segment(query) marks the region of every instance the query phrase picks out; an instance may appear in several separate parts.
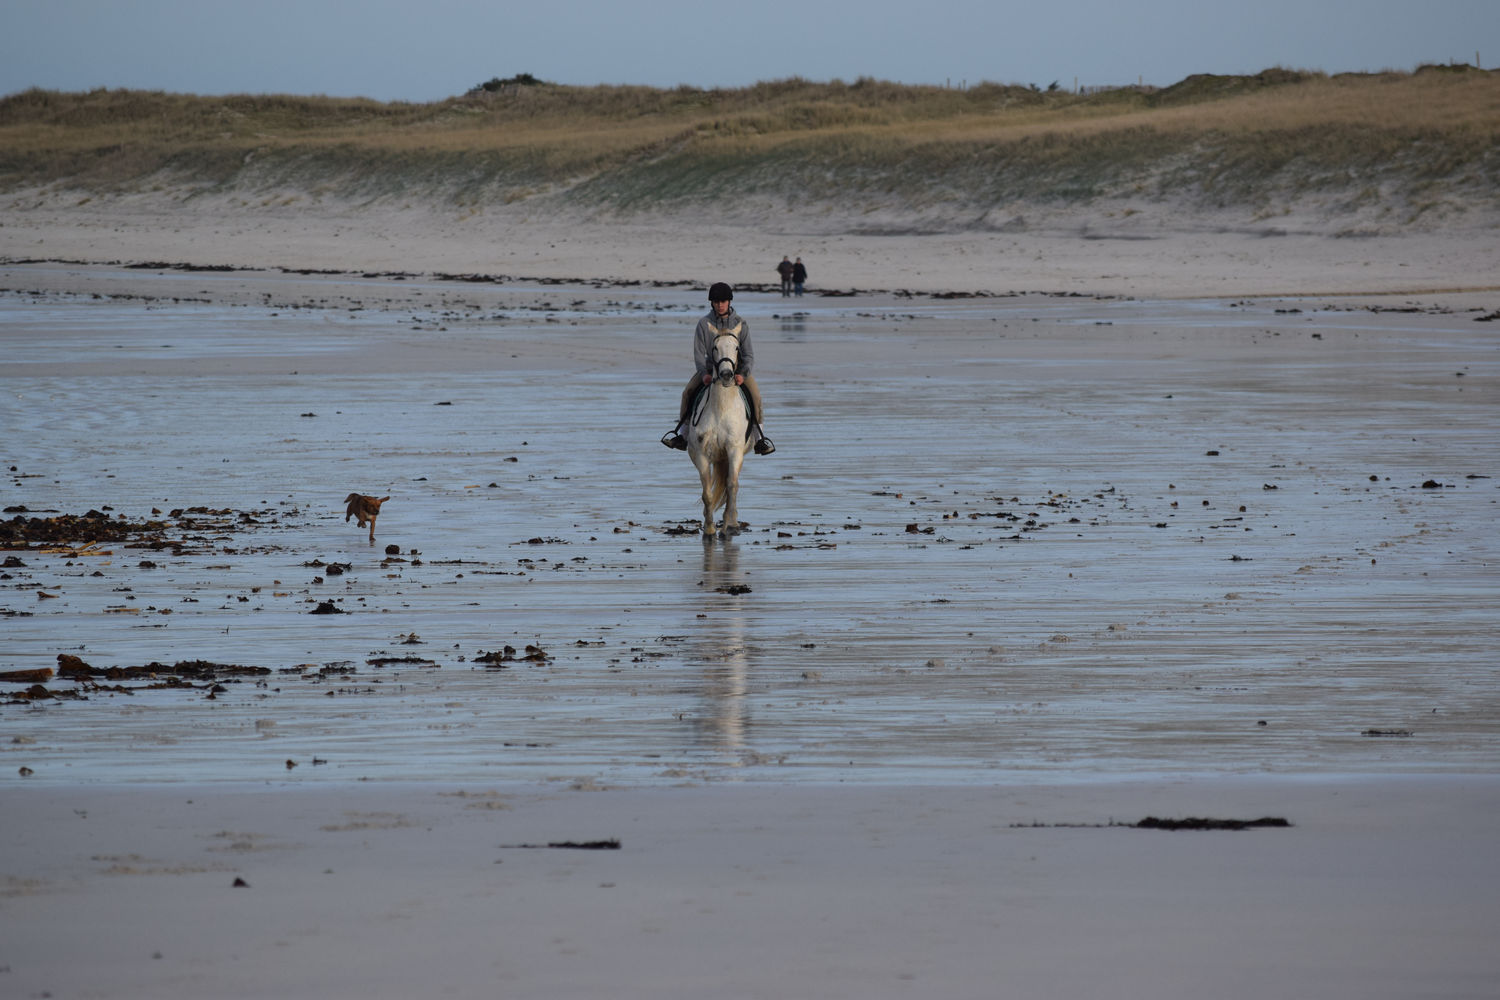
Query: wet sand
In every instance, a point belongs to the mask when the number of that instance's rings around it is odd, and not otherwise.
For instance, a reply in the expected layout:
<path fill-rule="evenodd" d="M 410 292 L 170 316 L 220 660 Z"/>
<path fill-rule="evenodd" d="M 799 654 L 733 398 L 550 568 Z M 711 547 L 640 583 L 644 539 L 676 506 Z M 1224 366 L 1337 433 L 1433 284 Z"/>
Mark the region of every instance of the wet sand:
<path fill-rule="evenodd" d="M 1472 929 L 1494 925 L 1490 839 L 1500 747 L 1494 531 L 1498 463 L 1493 292 L 1237 299 L 1044 294 L 744 296 L 779 454 L 746 462 L 738 537 L 706 543 L 695 535 L 696 477 L 684 456 L 661 449 L 702 288 L 442 281 L 431 276 L 181 271 L 37 263 L 3 267 L 5 485 L 6 518 L 88 512 L 163 522 L 168 545 L 16 550 L 0 594 L 6 670 L 55 668 L 62 653 L 103 670 L 194 661 L 264 669 L 164 687 L 137 675 L 47 682 L 86 696 L 0 705 L 0 801 L 14 853 L 0 907 L 28 936 L 0 961 L 24 989 L 125 995 L 492 995 L 499 981 L 528 996 L 715 995 L 987 995 L 1007 970 L 1027 995 L 1201 995 L 1215 981 L 1226 995 L 1482 996 L 1498 970 Z M 1181 834 L 1092 826 L 1154 814 L 1288 817 L 1292 828 Z M 82 964 L 61 943 L 73 921 L 110 912 L 140 927 Z M 390 496 L 372 544 L 342 513 L 348 491 Z M 620 837 L 618 853 L 507 849 L 520 841 Z M 220 936 L 193 919 L 208 906 L 227 921 Z M 147 940 L 164 921 L 190 949 Z"/>

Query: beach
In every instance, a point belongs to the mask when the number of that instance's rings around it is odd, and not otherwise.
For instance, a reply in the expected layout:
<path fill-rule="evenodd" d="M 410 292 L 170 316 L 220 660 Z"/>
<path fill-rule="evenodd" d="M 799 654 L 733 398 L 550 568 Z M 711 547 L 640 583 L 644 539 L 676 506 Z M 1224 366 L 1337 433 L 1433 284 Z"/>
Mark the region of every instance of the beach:
<path fill-rule="evenodd" d="M 50 997 L 763 996 L 1489 997 L 1500 973 L 1487 933 L 1500 915 L 1490 825 L 1500 801 L 1500 681 L 1496 681 L 1497 251 L 1487 233 L 1338 235 L 1310 227 L 1041 217 L 1009 232 L 860 234 L 770 217 L 751 227 L 340 208 L 253 212 L 145 201 L 70 205 L 55 193 L 6 212 L 0 232 L 5 519 L 76 517 L 73 537 L 6 548 L 0 671 L 70 671 L 0 686 L 1 993 Z M 708 282 L 724 278 L 753 331 L 775 455 L 746 461 L 736 537 L 702 540 L 693 467 L 662 447 Z M 343 515 L 348 492 L 389 495 L 372 540 Z M 783 253 L 809 262 L 809 294 L 786 300 L 771 289 Z M 1146 817 L 1209 820 L 1206 829 L 1140 828 Z"/>
<path fill-rule="evenodd" d="M 8 195 L 0 232 L 0 248 L 7 259 L 185 263 L 199 266 L 494 275 L 531 279 L 634 282 L 726 280 L 737 286 L 777 284 L 775 266 L 785 254 L 806 260 L 812 289 L 1007 293 L 1024 291 L 1161 298 L 1494 291 L 1500 260 L 1488 214 L 1439 226 L 1399 227 L 1377 213 L 1348 215 L 1311 210 L 1266 217 L 1240 209 L 1208 214 L 1169 201 L 1111 208 L 1021 205 L 991 212 L 995 222 L 966 231 L 916 231 L 905 217 L 869 213 L 854 217 L 735 206 L 693 217 L 642 214 L 615 219 L 514 205 L 446 209 L 423 202 L 364 204 L 304 195 L 246 203 L 241 197 L 175 191 L 114 195 L 47 187 Z"/>
<path fill-rule="evenodd" d="M 637 996 L 1169 996 L 1484 997 L 1495 982 L 1492 822 L 1500 788 L 1493 779 L 1437 780 L 1225 781 L 983 788 L 815 788 L 783 785 L 583 791 L 448 785 L 6 789 L 7 867 L 26 866 L 7 883 L 5 980 L 15 996 Z M 1237 812 L 1285 814 L 1295 826 L 1221 833 L 1093 826 L 1149 813 Z M 546 844 L 618 839 L 618 849 L 547 848 Z"/>

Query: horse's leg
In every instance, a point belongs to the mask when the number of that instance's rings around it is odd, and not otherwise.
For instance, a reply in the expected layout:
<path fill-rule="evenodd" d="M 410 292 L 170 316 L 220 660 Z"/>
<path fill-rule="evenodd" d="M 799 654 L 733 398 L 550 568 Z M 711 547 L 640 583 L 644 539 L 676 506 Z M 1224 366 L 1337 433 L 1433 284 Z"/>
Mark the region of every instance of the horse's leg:
<path fill-rule="evenodd" d="M 701 530 L 703 534 L 710 535 L 713 531 L 713 515 L 710 503 L 712 476 L 712 460 L 694 442 L 689 446 L 689 457 L 700 475 L 700 495 L 704 508 L 704 516 Z"/>
<path fill-rule="evenodd" d="M 714 510 L 711 487 L 712 481 L 712 474 L 710 460 L 705 459 L 699 469 L 701 486 L 701 498 L 703 506 L 703 519 L 701 529 L 702 534 L 706 537 L 712 537 L 715 531 Z"/>
<path fill-rule="evenodd" d="M 725 458 L 725 507 L 724 532 L 726 537 L 739 532 L 739 520 L 737 510 L 738 481 L 743 458 L 743 450 Z"/>
<path fill-rule="evenodd" d="M 715 531 L 714 509 L 710 495 L 708 481 L 704 481 L 701 497 L 703 508 L 702 534 L 706 537 L 711 537 Z"/>

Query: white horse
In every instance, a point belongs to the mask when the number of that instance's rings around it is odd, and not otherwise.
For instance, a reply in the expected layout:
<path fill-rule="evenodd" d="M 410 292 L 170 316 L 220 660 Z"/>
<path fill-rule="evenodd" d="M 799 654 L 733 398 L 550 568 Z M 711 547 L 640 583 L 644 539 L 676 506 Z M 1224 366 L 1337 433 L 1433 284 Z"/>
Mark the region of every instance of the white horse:
<path fill-rule="evenodd" d="M 737 495 L 740 470 L 745 456 L 752 448 L 750 415 L 743 390 L 735 382 L 739 357 L 739 341 L 734 335 L 722 334 L 715 339 L 710 356 L 714 379 L 698 396 L 690 412 L 685 437 L 689 456 L 700 474 L 704 512 L 702 531 L 706 539 L 715 535 L 715 510 L 724 507 L 723 533 L 726 537 L 738 531 Z"/>

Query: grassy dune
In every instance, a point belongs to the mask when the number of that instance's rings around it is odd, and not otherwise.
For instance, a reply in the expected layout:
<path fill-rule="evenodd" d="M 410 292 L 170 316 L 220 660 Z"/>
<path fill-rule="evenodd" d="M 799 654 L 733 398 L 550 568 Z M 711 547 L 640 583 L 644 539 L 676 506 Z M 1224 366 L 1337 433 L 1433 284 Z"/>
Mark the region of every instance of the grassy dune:
<path fill-rule="evenodd" d="M 516 202 L 593 213 L 681 213 L 712 203 L 730 213 L 748 203 L 836 217 L 848 226 L 892 224 L 941 229 L 1002 225 L 1025 210 L 1090 205 L 1126 215 L 1159 207 L 1195 213 L 1226 211 L 1261 220 L 1296 211 L 1373 218 L 1395 227 L 1500 218 L 1500 74 L 1463 67 L 1428 67 L 1413 73 L 1338 76 L 1277 70 L 1246 77 L 1194 76 L 1161 91 L 1125 89 L 1084 96 L 987 83 L 965 89 L 906 86 L 876 81 L 816 83 L 794 78 L 733 90 L 517 85 L 426 104 L 286 96 L 201 97 L 140 91 L 24 92 L 0 100 L 0 190 L 231 196 L 245 206 L 272 206 L 290 196 L 477 209 Z"/>

